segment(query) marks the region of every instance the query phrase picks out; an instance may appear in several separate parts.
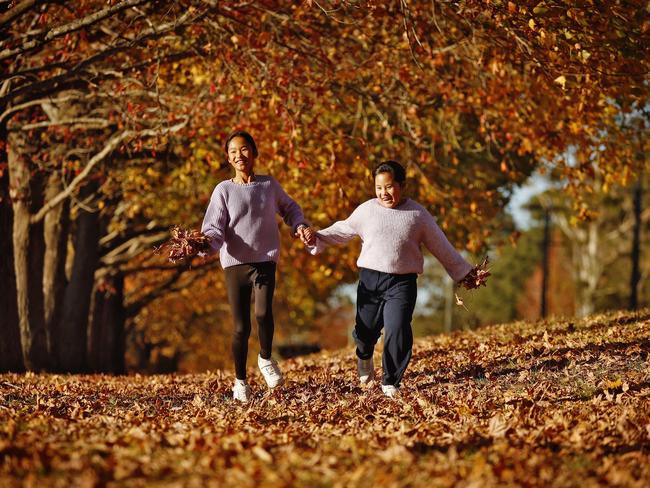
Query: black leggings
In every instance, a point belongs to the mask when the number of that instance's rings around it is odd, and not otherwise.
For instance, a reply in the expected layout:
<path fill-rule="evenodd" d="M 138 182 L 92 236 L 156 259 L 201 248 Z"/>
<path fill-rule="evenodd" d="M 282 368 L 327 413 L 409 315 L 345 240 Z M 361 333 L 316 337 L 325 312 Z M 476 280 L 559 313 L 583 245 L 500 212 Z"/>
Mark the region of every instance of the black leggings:
<path fill-rule="evenodd" d="M 248 348 L 248 341 L 251 331 L 250 309 L 251 305 L 251 295 L 254 290 L 254 310 L 259 330 L 260 354 L 262 358 L 267 359 L 271 357 L 274 326 L 272 307 L 272 302 L 275 285 L 275 276 L 276 266 L 275 262 L 270 262 L 253 263 L 237 265 L 225 268 L 225 279 L 228 297 L 233 317 L 234 327 L 232 349 L 237 379 L 246 380 L 246 367 Z"/>

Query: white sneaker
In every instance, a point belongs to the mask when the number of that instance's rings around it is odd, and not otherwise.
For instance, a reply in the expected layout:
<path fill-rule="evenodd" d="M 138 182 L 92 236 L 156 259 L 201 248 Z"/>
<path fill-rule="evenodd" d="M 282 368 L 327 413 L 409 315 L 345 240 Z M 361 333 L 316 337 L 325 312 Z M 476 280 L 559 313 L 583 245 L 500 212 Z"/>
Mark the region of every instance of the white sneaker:
<path fill-rule="evenodd" d="M 374 371 L 374 367 L 373 358 L 371 357 L 367 359 L 362 359 L 358 358 L 357 367 L 360 384 L 364 385 L 367 384 L 374 379 L 375 374 Z"/>
<path fill-rule="evenodd" d="M 233 399 L 242 402 L 247 402 L 250 400 L 251 392 L 250 388 L 245 380 L 236 379 L 233 388 Z"/>
<path fill-rule="evenodd" d="M 263 359 L 258 354 L 258 366 L 269 388 L 274 388 L 283 384 L 284 382 L 284 378 L 278 366 L 276 361 L 272 358 L 268 359 Z"/>
<path fill-rule="evenodd" d="M 393 385 L 382 385 L 382 389 L 383 393 L 386 397 L 393 398 L 397 396 L 399 392 L 399 388 L 398 388 Z"/>

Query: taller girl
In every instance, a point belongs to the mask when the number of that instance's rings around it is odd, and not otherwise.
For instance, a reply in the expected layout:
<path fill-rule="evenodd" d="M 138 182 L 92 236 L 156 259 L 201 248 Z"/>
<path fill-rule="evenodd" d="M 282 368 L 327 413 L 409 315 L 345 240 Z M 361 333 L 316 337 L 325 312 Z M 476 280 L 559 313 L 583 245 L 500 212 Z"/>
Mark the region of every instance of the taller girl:
<path fill-rule="evenodd" d="M 234 177 L 219 183 L 214 190 L 204 218 L 201 231 L 211 239 L 212 253 L 219 252 L 221 265 L 224 269 L 227 292 L 234 323 L 232 347 L 236 376 L 233 392 L 234 399 L 246 402 L 250 397 L 250 389 L 246 381 L 246 367 L 249 337 L 251 330 L 250 314 L 251 294 L 254 294 L 255 315 L 259 328 L 260 351 L 258 357 L 258 366 L 269 387 L 273 388 L 283 383 L 283 376 L 275 360 L 271 358 L 274 329 L 272 306 L 275 283 L 276 265 L 280 252 L 280 241 L 276 215 L 281 215 L 285 223 L 293 228 L 293 233 L 303 239 L 311 237 L 311 231 L 298 204 L 288 196 L 277 181 L 272 176 L 255 174 L 254 167 L 258 152 L 253 136 L 244 131 L 235 131 L 228 136 L 224 146 L 227 160 L 235 171 Z"/>
<path fill-rule="evenodd" d="M 426 247 L 442 264 L 453 280 L 461 281 L 469 275 L 473 268 L 454 248 L 438 226 L 433 216 L 422 206 L 402 194 L 406 176 L 404 168 L 396 161 L 385 161 L 373 171 L 376 197 L 358 206 L 346 220 L 340 221 L 316 233 L 315 247 L 313 238 L 302 238 L 312 254 L 317 254 L 326 246 L 332 244 L 343 244 L 358 236 L 362 239 L 361 253 L 357 261 L 359 272 L 356 321 L 353 336 L 355 340 L 359 380 L 363 385 L 374 378 L 373 351 L 383 329 L 385 329 L 382 389 L 385 395 L 393 397 L 397 392 L 403 375 L 411 358 L 413 341 L 411 322 L 417 295 L 417 275 L 423 272 L 423 256 L 421 246 Z"/>

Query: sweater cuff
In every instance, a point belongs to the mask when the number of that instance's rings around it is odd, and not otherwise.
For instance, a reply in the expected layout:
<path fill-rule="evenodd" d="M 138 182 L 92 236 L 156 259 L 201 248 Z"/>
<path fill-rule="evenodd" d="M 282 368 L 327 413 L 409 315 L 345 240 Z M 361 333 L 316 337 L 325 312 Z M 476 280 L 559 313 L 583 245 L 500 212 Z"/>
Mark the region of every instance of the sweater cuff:
<path fill-rule="evenodd" d="M 320 239 L 317 235 L 316 240 L 316 244 L 312 246 L 306 245 L 305 247 L 310 254 L 312 255 L 316 255 L 322 253 L 327 246 L 326 245 L 322 239 Z"/>
<path fill-rule="evenodd" d="M 466 262 L 464 267 L 463 267 L 461 272 L 456 274 L 455 276 L 450 274 L 455 283 L 459 283 L 465 278 L 466 278 L 473 268 L 470 264 Z"/>

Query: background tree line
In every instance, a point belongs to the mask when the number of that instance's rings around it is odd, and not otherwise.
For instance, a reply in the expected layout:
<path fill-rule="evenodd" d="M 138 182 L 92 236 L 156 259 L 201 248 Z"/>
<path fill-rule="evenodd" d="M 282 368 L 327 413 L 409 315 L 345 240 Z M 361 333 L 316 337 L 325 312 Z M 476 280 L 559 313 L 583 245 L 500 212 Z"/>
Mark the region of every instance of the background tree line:
<path fill-rule="evenodd" d="M 408 164 L 412 195 L 430 208 L 455 244 L 477 254 L 504 241 L 502 211 L 514 187 L 542 166 L 566 182 L 573 214 L 588 219 L 592 184 L 611 188 L 635 181 L 645 164 L 627 142 L 640 128 L 619 123 L 623 114 L 635 113 L 647 105 L 649 13 L 643 2 L 574 5 L 563 2 L 355 2 L 220 2 L 207 0 L 165 1 L 128 0 L 59 2 L 28 0 L 0 3 L 0 254 L 1 370 L 124 371 L 127 340 L 138 367 L 145 368 L 155 354 L 174 359 L 179 343 L 187 347 L 225 318 L 225 294 L 213 259 L 171 266 L 150 250 L 165 239 L 170 224 L 198 225 L 214 184 L 228 174 L 219 146 L 232 127 L 247 127 L 260 142 L 260 168 L 275 175 L 318 227 L 343 216 L 368 196 L 369 168 L 380 159 L 396 158 Z M 312 260 L 287 235 L 277 307 L 286 332 L 310 327 L 334 288 L 354 276 L 355 248 L 329 252 L 322 260 Z M 566 160 L 567 148 L 573 148 L 581 157 Z"/>

